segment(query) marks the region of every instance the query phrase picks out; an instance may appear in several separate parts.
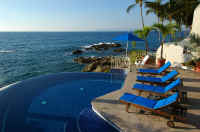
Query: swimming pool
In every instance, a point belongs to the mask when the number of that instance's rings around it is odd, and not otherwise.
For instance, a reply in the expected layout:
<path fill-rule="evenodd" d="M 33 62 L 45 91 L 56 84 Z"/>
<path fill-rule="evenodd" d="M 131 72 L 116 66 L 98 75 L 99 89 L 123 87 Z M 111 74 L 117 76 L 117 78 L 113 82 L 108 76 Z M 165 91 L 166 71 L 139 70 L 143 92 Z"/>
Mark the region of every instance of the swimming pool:
<path fill-rule="evenodd" d="M 125 78 L 125 74 L 121 73 L 114 74 L 108 73 L 59 73 L 61 74 L 48 75 L 30 79 L 17 83 L 6 88 L 0 91 L 0 132 L 12 132 L 16 131 L 23 132 L 85 132 L 94 129 L 98 128 L 97 132 L 100 131 L 117 132 L 118 130 L 107 123 L 96 114 L 91 108 L 91 101 L 95 98 L 116 90 L 119 90 L 122 86 Z M 92 121 L 94 123 L 91 125 Z"/>

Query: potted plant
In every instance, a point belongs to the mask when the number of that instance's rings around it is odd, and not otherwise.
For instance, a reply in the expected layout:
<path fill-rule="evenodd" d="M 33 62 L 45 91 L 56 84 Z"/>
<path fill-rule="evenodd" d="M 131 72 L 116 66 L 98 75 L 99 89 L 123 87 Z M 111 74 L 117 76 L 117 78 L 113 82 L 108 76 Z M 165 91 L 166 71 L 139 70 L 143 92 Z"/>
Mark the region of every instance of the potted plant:
<path fill-rule="evenodd" d="M 195 71 L 198 72 L 200 72 L 200 62 L 198 62 L 195 67 Z"/>
<path fill-rule="evenodd" d="M 200 58 L 196 60 L 196 64 L 194 68 L 194 69 L 196 72 L 200 72 Z"/>

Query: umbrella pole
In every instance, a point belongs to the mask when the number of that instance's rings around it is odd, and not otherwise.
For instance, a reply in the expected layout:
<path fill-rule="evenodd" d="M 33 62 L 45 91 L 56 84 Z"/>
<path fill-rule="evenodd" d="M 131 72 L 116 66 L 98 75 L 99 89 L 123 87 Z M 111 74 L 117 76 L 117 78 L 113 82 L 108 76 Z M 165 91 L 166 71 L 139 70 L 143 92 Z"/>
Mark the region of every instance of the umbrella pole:
<path fill-rule="evenodd" d="M 128 40 L 127 42 L 126 53 L 126 57 L 128 57 Z"/>

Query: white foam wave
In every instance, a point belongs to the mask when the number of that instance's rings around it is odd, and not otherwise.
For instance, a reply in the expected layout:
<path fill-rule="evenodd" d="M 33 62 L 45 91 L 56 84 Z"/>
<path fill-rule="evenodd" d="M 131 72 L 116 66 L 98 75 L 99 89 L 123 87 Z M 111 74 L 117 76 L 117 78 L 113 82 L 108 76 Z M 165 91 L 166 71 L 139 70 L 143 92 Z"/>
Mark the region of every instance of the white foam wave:
<path fill-rule="evenodd" d="M 96 45 L 109 44 L 107 45 L 112 44 L 116 44 L 112 42 L 100 42 L 96 44 L 94 44 L 83 46 L 83 48 L 90 48 L 95 45 Z"/>
<path fill-rule="evenodd" d="M 66 52 L 65 51 L 64 56 L 71 56 L 72 54 L 72 52 Z"/>
<path fill-rule="evenodd" d="M 15 51 L 12 50 L 0 50 L 0 53 L 11 53 Z"/>

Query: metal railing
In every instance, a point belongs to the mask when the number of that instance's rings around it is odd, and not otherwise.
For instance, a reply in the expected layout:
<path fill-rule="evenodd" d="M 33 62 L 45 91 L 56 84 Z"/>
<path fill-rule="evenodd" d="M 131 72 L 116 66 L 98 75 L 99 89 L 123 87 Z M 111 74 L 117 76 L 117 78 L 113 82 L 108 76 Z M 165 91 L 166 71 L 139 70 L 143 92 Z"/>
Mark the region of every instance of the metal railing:
<path fill-rule="evenodd" d="M 131 64 L 130 62 L 130 58 L 126 56 L 111 56 L 111 69 L 129 69 Z"/>

